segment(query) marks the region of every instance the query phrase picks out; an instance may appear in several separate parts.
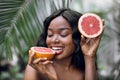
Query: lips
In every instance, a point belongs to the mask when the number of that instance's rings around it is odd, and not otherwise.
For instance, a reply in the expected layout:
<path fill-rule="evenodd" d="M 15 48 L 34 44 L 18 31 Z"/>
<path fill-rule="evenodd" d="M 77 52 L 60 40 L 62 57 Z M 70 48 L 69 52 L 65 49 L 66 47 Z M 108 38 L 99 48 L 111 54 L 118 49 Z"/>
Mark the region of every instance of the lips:
<path fill-rule="evenodd" d="M 53 49 L 51 50 L 54 50 L 56 54 L 61 54 L 63 52 L 64 48 L 65 47 L 62 47 L 58 46 L 60 47 L 56 46 L 58 47 L 55 46 L 51 48 Z"/>

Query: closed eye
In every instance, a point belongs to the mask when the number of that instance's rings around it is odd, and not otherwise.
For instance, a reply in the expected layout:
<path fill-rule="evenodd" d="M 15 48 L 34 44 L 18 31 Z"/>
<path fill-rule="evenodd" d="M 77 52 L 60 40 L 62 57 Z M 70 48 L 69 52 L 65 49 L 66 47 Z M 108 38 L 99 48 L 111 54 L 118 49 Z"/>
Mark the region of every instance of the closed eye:
<path fill-rule="evenodd" d="M 46 35 L 49 37 L 52 37 L 54 35 L 48 35 L 50 34 Z"/>
<path fill-rule="evenodd" d="M 69 34 L 61 34 L 61 37 L 65 37 Z"/>

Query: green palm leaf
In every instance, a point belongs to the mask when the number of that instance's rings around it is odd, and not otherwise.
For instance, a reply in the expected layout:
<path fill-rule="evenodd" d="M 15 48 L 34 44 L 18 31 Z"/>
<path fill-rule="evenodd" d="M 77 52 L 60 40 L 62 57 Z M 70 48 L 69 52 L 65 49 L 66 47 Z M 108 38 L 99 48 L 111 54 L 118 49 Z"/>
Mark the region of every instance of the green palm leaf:
<path fill-rule="evenodd" d="M 42 29 L 43 21 L 45 18 L 47 16 L 52 12 L 57 9 L 64 7 L 69 7 L 69 4 L 71 0 L 57 0 L 59 1 L 53 0 L 8 0 L 0 0 L 0 57 L 5 58 L 7 58 L 6 57 L 11 59 L 12 58 L 12 54 L 22 55 L 26 55 L 24 53 L 31 47 L 29 46 L 34 46 L 40 34 Z M 59 4 L 60 3 L 62 4 Z"/>

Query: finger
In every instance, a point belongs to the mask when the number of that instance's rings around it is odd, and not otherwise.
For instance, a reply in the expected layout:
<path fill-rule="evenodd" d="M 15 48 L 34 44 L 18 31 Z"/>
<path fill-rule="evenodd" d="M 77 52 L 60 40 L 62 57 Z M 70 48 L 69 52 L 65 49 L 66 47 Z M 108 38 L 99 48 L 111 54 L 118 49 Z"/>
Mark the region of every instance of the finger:
<path fill-rule="evenodd" d="M 97 41 L 94 43 L 98 42 L 96 43 L 100 43 L 101 37 L 102 36 L 98 36 L 98 38 L 97 36 L 95 41 Z"/>
<path fill-rule="evenodd" d="M 94 38 L 88 38 L 87 40 L 86 38 L 86 43 L 88 43 Z"/>
<path fill-rule="evenodd" d="M 39 62 L 43 62 L 47 60 L 47 58 L 39 58 L 33 61 L 34 64 L 38 64 Z"/>
<path fill-rule="evenodd" d="M 106 20 L 102 19 L 103 27 L 105 25 L 105 21 Z"/>
<path fill-rule="evenodd" d="M 45 58 L 40 58 L 40 62 L 43 62 L 49 59 Z"/>
<path fill-rule="evenodd" d="M 103 24 L 103 28 L 102 33 L 103 34 L 105 27 L 105 22 L 103 18 L 102 20 Z"/>
<path fill-rule="evenodd" d="M 84 36 L 82 34 L 81 36 L 81 40 L 80 44 L 83 45 L 85 42 L 86 41 Z"/>
<path fill-rule="evenodd" d="M 32 68 L 37 69 L 35 64 L 29 64 Z"/>
<path fill-rule="evenodd" d="M 47 65 L 45 64 L 54 63 L 52 61 L 46 61 L 41 64 Z"/>
<path fill-rule="evenodd" d="M 82 40 L 85 41 L 86 41 L 86 39 L 88 38 L 83 35 L 81 35 Z"/>
<path fill-rule="evenodd" d="M 50 63 L 53 63 L 53 61 L 50 61 Z"/>
<path fill-rule="evenodd" d="M 81 37 L 83 41 L 85 38 L 82 34 Z"/>
<path fill-rule="evenodd" d="M 102 35 L 104 31 L 105 30 L 105 26 L 103 26 Z"/>
<path fill-rule="evenodd" d="M 32 53 L 32 50 L 29 50 L 29 55 L 33 54 Z"/>
<path fill-rule="evenodd" d="M 31 64 L 33 61 L 35 53 L 33 52 L 31 53 L 29 53 L 29 57 L 28 64 Z"/>
<path fill-rule="evenodd" d="M 36 59 L 32 62 L 35 64 L 38 64 L 40 60 L 40 58 Z"/>

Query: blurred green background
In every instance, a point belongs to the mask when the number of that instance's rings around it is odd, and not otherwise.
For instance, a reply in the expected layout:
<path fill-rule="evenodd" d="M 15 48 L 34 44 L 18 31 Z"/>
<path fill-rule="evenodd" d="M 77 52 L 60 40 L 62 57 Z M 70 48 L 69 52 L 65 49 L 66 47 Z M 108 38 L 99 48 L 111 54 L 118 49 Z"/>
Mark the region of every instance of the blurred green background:
<path fill-rule="evenodd" d="M 22 80 L 23 78 L 25 66 L 27 65 L 28 53 L 28 51 L 30 47 L 35 45 L 39 36 L 41 33 L 43 26 L 43 20 L 54 11 L 57 9 L 65 7 L 66 8 L 70 8 L 79 12 L 83 14 L 88 12 L 92 12 L 97 14 L 102 18 L 105 20 L 105 29 L 99 49 L 97 53 L 98 61 L 97 59 L 99 71 L 99 76 L 100 80 L 120 80 L 120 0 L 0 0 L 0 80 Z"/>

